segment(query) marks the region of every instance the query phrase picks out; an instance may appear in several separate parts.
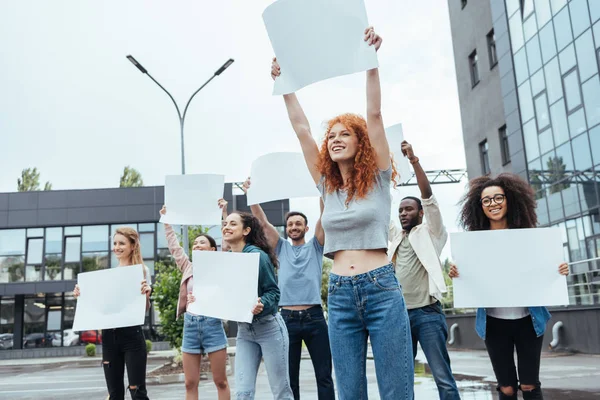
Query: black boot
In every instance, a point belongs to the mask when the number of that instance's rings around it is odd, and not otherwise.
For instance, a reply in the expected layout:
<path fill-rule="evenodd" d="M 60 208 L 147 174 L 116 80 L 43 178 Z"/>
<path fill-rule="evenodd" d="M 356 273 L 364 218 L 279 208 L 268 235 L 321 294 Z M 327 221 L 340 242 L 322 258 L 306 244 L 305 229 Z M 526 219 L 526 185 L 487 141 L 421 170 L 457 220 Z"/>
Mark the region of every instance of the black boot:
<path fill-rule="evenodd" d="M 526 400 L 543 400 L 543 396 L 542 391 L 540 386 L 538 385 L 536 388 L 531 391 L 527 391 L 522 389 L 521 390 L 523 394 L 523 399 Z"/>

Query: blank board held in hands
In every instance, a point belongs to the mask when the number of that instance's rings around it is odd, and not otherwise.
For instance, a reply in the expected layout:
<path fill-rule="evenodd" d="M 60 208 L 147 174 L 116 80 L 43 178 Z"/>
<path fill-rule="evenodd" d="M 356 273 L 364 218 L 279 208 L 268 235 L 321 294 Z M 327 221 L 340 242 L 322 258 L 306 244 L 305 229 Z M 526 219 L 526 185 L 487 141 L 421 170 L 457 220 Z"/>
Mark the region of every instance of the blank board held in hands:
<path fill-rule="evenodd" d="M 144 325 L 146 306 L 146 296 L 141 293 L 141 283 L 144 278 L 144 270 L 142 265 L 133 265 L 135 266 L 119 267 L 83 273 L 77 275 L 78 285 L 81 293 L 77 300 L 73 326 L 73 330 L 77 332 L 92 330 L 109 329 L 140 325 Z"/>
<path fill-rule="evenodd" d="M 251 323 L 253 318 L 251 311 L 257 301 L 258 295 L 259 253 L 243 253 L 208 251 L 193 251 L 193 268 L 194 286 L 193 291 L 195 302 L 188 304 L 188 309 L 191 313 L 227 320 Z"/>
<path fill-rule="evenodd" d="M 197 174 L 195 175 L 173 175 L 165 177 L 165 205 L 167 209 L 167 213 L 160 218 L 160 222 L 175 225 L 203 225 L 208 226 L 221 224 L 222 212 L 218 205 L 218 200 L 223 197 L 224 189 L 224 175 L 208 174 Z"/>
<path fill-rule="evenodd" d="M 400 176 L 400 182 L 407 182 L 413 175 L 409 167 L 409 162 L 402 152 L 402 143 L 404 140 L 402 124 L 398 123 L 385 129 L 391 153 L 393 154 L 397 169 Z"/>
<path fill-rule="evenodd" d="M 264 10 L 263 19 L 273 48 L 281 69 L 281 74 L 275 81 L 273 95 L 293 93 L 310 84 L 330 78 L 364 71 L 378 67 L 377 57 L 374 47 L 367 44 L 364 40 L 364 31 L 369 27 L 364 0 L 277 0 Z"/>
<path fill-rule="evenodd" d="M 309 197 L 319 197 L 320 195 L 315 183 L 308 169 L 302 153 L 286 152 L 279 152 L 264 155 L 255 160 L 252 165 L 251 172 L 251 186 L 247 193 L 248 205 L 258 204 L 276 200 Z"/>
<path fill-rule="evenodd" d="M 566 277 L 559 274 L 559 265 L 564 261 L 562 237 L 559 228 L 535 228 L 533 229 L 508 229 L 451 233 L 451 246 L 452 256 L 459 272 L 460 276 L 453 280 L 454 308 L 499 307 L 556 306 L 569 304 Z"/>

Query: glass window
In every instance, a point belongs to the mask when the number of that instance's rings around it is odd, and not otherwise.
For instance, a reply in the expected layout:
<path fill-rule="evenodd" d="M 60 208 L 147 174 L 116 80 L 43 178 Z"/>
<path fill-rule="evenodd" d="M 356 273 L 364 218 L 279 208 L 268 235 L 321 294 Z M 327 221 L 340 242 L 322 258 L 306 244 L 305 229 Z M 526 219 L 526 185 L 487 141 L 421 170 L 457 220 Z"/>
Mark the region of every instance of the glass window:
<path fill-rule="evenodd" d="M 143 259 L 154 259 L 155 246 L 154 245 L 154 233 L 141 233 L 140 236 L 140 243 L 142 255 Z"/>
<path fill-rule="evenodd" d="M 108 225 L 99 225 L 97 226 L 84 226 L 82 230 L 82 251 L 107 251 L 109 244 L 109 240 Z"/>
<path fill-rule="evenodd" d="M 569 128 L 567 122 L 567 117 L 566 117 L 564 101 L 562 99 L 550 107 L 550 111 L 553 130 L 555 143 L 558 145 L 568 140 L 570 136 L 569 133 Z"/>
<path fill-rule="evenodd" d="M 498 61 L 496 47 L 496 42 L 494 32 L 493 30 L 488 33 L 487 38 L 488 52 L 490 67 L 490 69 L 494 67 L 497 63 Z"/>
<path fill-rule="evenodd" d="M 490 173 L 491 171 L 489 161 L 489 148 L 487 140 L 485 140 L 479 144 L 480 154 L 480 158 L 482 171 L 482 175 L 486 175 Z"/>
<path fill-rule="evenodd" d="M 23 256 L 0 256 L 0 282 L 4 283 L 21 282 L 24 280 L 25 274 L 25 261 Z"/>
<path fill-rule="evenodd" d="M 598 22 L 596 22 L 593 26 L 593 35 L 595 39 L 596 47 L 596 48 L 600 47 L 600 21 Z M 600 6 L 600 3 L 598 3 L 599 4 Z"/>
<path fill-rule="evenodd" d="M 578 188 L 577 184 L 562 183 L 560 184 L 561 190 L 565 211 L 565 216 L 567 218 L 579 215 L 581 212 L 580 205 L 580 201 L 578 193 Z"/>
<path fill-rule="evenodd" d="M 25 254 L 25 229 L 11 229 L 9 230 L 0 230 L 0 256 L 15 255 L 20 255 Z"/>
<path fill-rule="evenodd" d="M 559 69 L 558 58 L 553 58 L 544 68 L 547 92 L 549 104 L 553 104 L 555 102 L 563 96 L 563 92 L 561 78 L 560 70 Z"/>
<path fill-rule="evenodd" d="M 506 125 L 505 125 L 499 129 L 499 134 L 501 150 L 502 161 L 504 166 L 510 162 L 510 157 L 509 144 L 507 136 Z"/>
<path fill-rule="evenodd" d="M 571 17 L 573 33 L 574 37 L 578 37 L 580 34 L 590 27 L 590 20 L 588 10 L 588 0 L 571 0 L 569 6 Z"/>
<path fill-rule="evenodd" d="M 537 32 L 537 25 L 535 15 L 533 15 L 527 19 L 523 24 L 524 36 L 524 40 L 527 41 L 533 37 Z"/>
<path fill-rule="evenodd" d="M 59 228 L 46 228 L 46 248 L 45 250 L 46 254 L 58 253 L 62 253 L 62 228 L 58 227 Z"/>
<path fill-rule="evenodd" d="M 525 124 L 523 127 L 523 133 L 526 152 L 527 159 L 532 160 L 540 156 L 538 145 L 536 123 L 534 119 Z"/>
<path fill-rule="evenodd" d="M 552 16 L 551 11 L 549 0 L 535 0 L 535 7 L 537 19 L 538 26 L 542 27 L 550 20 Z"/>
<path fill-rule="evenodd" d="M 65 233 L 64 231 L 65 236 L 72 236 L 81 235 L 81 227 L 79 226 L 72 226 L 68 227 L 65 227 L 64 229 Z"/>
<path fill-rule="evenodd" d="M 557 47 L 559 51 L 563 49 L 566 45 L 572 42 L 573 38 L 571 29 L 571 25 L 569 17 L 569 12 L 568 7 L 565 7 L 555 16 L 554 21 L 555 35 L 557 43 Z"/>
<path fill-rule="evenodd" d="M 595 0 L 589 0 L 588 2 L 590 13 L 591 18 L 593 22 L 597 21 L 600 17 L 600 2 L 599 2 Z"/>
<path fill-rule="evenodd" d="M 587 134 L 582 134 L 572 140 L 571 144 L 572 144 L 576 170 L 579 171 L 584 171 L 592 167 L 592 159 L 590 151 L 590 146 Z"/>
<path fill-rule="evenodd" d="M 569 128 L 571 136 L 572 137 L 576 136 L 586 131 L 587 129 L 585 117 L 583 107 L 568 117 L 569 124 Z"/>
<path fill-rule="evenodd" d="M 589 78 L 598 72 L 597 60 L 591 30 L 588 30 L 575 41 L 579 72 L 581 81 L 584 82 Z"/>
<path fill-rule="evenodd" d="M 133 229 L 137 231 L 137 224 L 121 224 L 119 225 L 111 225 L 111 238 L 114 237 L 114 236 L 116 232 L 119 228 L 129 228 Z M 112 238 L 111 240 L 111 245 L 112 243 Z"/>
<path fill-rule="evenodd" d="M 540 49 L 538 36 L 536 34 L 527 44 L 526 46 L 528 62 L 529 70 L 531 74 L 533 73 L 542 67 L 542 62 Z"/>
<path fill-rule="evenodd" d="M 594 165 L 600 165 L 600 126 L 594 128 L 589 131 L 589 135 L 591 147 L 593 162 L 594 160 Z M 600 216 L 599 221 L 600 223 Z"/>
<path fill-rule="evenodd" d="M 33 237 L 43 237 L 44 235 L 44 229 L 42 228 L 29 228 L 31 229 L 27 229 L 27 236 L 28 238 Z"/>
<path fill-rule="evenodd" d="M 600 83 L 598 75 L 596 75 L 582 85 L 586 113 L 588 126 L 592 127 L 600 123 Z"/>
<path fill-rule="evenodd" d="M 549 128 L 544 131 L 540 133 L 538 137 L 539 141 L 540 153 L 544 154 L 553 149 L 554 145 L 552 135 L 552 129 Z"/>
<path fill-rule="evenodd" d="M 158 222 L 157 227 L 157 231 L 156 235 L 157 239 L 157 248 L 168 248 L 168 245 L 165 232 L 164 224 Z M 177 229 L 176 232 L 178 232 Z"/>
<path fill-rule="evenodd" d="M 144 260 L 144 264 L 148 267 L 149 271 L 151 277 L 155 275 L 155 265 L 154 260 Z"/>
<path fill-rule="evenodd" d="M 44 270 L 45 270 L 44 277 L 45 280 L 62 280 L 61 271 L 61 264 L 62 258 L 60 254 L 52 254 L 50 255 L 46 255 L 45 259 Z"/>
<path fill-rule="evenodd" d="M 570 112 L 582 104 L 578 74 L 577 73 L 577 69 L 573 69 L 572 71 L 563 76 L 563 82 L 567 108 L 567 111 Z"/>
<path fill-rule="evenodd" d="M 79 262 L 75 262 L 73 263 L 65 263 L 64 270 L 64 280 L 73 280 L 77 279 L 77 276 L 80 271 L 81 267 L 80 263 Z"/>
<path fill-rule="evenodd" d="M 536 96 L 545 89 L 544 71 L 540 69 L 539 71 L 534 74 L 531 78 L 531 85 L 532 93 L 534 97 Z"/>
<path fill-rule="evenodd" d="M 557 52 L 553 26 L 552 22 L 551 22 L 541 29 L 539 36 L 540 36 L 540 41 L 542 57 L 543 63 L 545 64 L 555 56 Z"/>
<path fill-rule="evenodd" d="M 92 253 L 84 253 L 82 256 L 83 272 L 88 272 L 108 268 L 109 252 L 94 252 Z"/>
<path fill-rule="evenodd" d="M 27 265 L 25 268 L 25 274 L 26 272 L 25 280 L 30 282 L 41 281 L 42 279 L 41 271 L 42 267 L 41 265 Z"/>
<path fill-rule="evenodd" d="M 64 304 L 64 308 L 63 329 L 72 329 L 73 324 L 76 305 L 76 301 L 74 297 L 70 294 L 65 293 Z"/>
<path fill-rule="evenodd" d="M 47 340 L 46 335 L 44 334 L 46 323 L 46 310 L 45 297 L 42 293 L 42 295 L 33 296 L 25 298 L 23 348 L 37 348 L 48 347 L 52 345 L 51 340 Z"/>
<path fill-rule="evenodd" d="M 478 70 L 478 59 L 477 52 L 478 51 L 474 50 L 469 57 L 469 67 L 470 65 L 471 78 L 472 86 L 475 86 L 480 80 Z"/>
<path fill-rule="evenodd" d="M 65 262 L 79 262 L 81 258 L 80 256 L 81 250 L 81 237 L 66 237 L 65 240 Z"/>
<path fill-rule="evenodd" d="M 44 239 L 28 239 L 27 258 L 27 264 L 42 264 L 43 247 Z"/>
<path fill-rule="evenodd" d="M 534 117 L 534 110 L 532 97 L 531 92 L 530 84 L 529 80 L 519 87 L 518 92 L 520 108 L 522 121 L 528 121 Z"/>
<path fill-rule="evenodd" d="M 6 296 L 2 296 L 0 300 L 0 333 L 12 333 L 13 331 L 14 320 L 15 310 L 14 301 L 14 297 Z"/>
<path fill-rule="evenodd" d="M 538 126 L 538 131 L 541 131 L 547 128 L 550 124 L 550 119 L 547 101 L 546 94 L 547 93 L 543 92 L 534 100 L 535 108 L 535 115 L 537 120 Z"/>
<path fill-rule="evenodd" d="M 566 73 L 574 67 L 576 66 L 577 62 L 575 54 L 575 50 L 573 44 L 571 44 L 562 51 L 559 56 L 561 71 L 563 74 Z"/>
<path fill-rule="evenodd" d="M 513 54 L 524 45 L 524 39 L 522 25 L 522 17 L 518 14 L 514 14 L 509 19 L 509 28 L 513 51 Z"/>
<path fill-rule="evenodd" d="M 514 64 L 515 72 L 517 83 L 517 85 L 521 85 L 529 76 L 529 73 L 527 63 L 527 56 L 525 48 L 523 48 L 515 54 L 514 59 Z"/>
<path fill-rule="evenodd" d="M 155 230 L 155 224 L 153 223 L 140 223 L 138 227 L 138 232 L 154 232 Z"/>
<path fill-rule="evenodd" d="M 551 0 L 552 12 L 553 14 L 557 14 L 567 3 L 568 0 Z"/>
<path fill-rule="evenodd" d="M 571 151 L 571 147 L 570 143 L 566 143 L 556 148 L 556 163 L 555 167 L 554 172 L 558 173 L 563 174 L 563 178 L 568 176 L 568 174 L 575 169 L 572 155 Z"/>
<path fill-rule="evenodd" d="M 526 19 L 533 13 L 534 9 L 534 5 L 533 0 L 521 0 L 522 16 L 524 20 Z"/>

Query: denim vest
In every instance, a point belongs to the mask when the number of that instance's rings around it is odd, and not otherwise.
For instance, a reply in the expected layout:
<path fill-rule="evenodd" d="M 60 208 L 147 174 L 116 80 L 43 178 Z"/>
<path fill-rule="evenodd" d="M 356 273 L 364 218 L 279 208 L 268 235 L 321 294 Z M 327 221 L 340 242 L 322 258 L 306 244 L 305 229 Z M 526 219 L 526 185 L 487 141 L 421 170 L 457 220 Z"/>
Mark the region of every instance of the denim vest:
<path fill-rule="evenodd" d="M 546 329 L 546 325 L 551 316 L 546 307 L 540 306 L 536 307 L 527 307 L 532 320 L 535 331 L 538 337 L 542 336 Z M 487 313 L 485 308 L 477 308 L 475 328 L 479 337 L 485 340 L 486 332 Z"/>

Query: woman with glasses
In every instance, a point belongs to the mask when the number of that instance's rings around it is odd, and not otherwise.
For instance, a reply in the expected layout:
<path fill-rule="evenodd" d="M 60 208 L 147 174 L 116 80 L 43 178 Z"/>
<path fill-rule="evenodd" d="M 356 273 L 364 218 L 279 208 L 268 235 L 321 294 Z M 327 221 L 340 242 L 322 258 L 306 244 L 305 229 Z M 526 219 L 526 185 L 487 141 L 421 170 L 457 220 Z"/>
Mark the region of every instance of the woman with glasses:
<path fill-rule="evenodd" d="M 500 400 L 517 399 L 517 388 L 521 389 L 524 399 L 543 399 L 539 377 L 540 360 L 543 337 L 550 314 L 545 307 L 507 307 L 503 308 L 481 308 L 476 311 L 476 332 L 484 340 L 497 380 Z M 533 191 L 530 186 L 517 175 L 509 174 L 502 174 L 495 178 L 484 176 L 471 180 L 469 190 L 462 200 L 463 205 L 460 215 L 461 224 L 467 231 L 533 228 L 537 226 L 537 217 L 535 211 L 536 203 Z M 558 267 L 558 273 L 565 275 L 569 274 L 568 264 L 564 263 Z M 459 278 L 457 266 L 452 264 L 449 274 L 450 278 Z M 518 368 L 515 367 L 514 356 L 515 347 L 518 355 Z"/>

